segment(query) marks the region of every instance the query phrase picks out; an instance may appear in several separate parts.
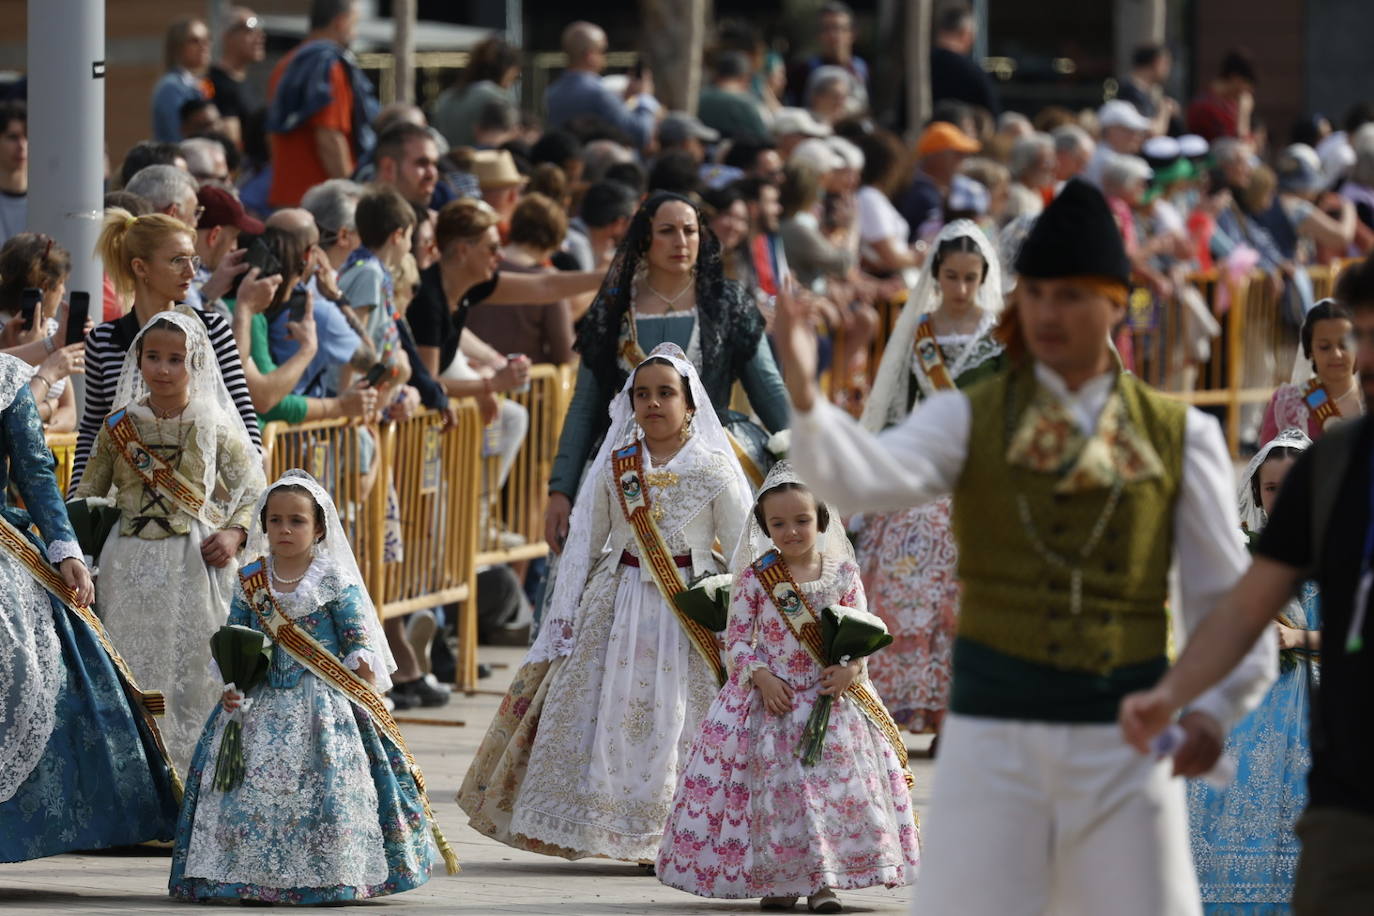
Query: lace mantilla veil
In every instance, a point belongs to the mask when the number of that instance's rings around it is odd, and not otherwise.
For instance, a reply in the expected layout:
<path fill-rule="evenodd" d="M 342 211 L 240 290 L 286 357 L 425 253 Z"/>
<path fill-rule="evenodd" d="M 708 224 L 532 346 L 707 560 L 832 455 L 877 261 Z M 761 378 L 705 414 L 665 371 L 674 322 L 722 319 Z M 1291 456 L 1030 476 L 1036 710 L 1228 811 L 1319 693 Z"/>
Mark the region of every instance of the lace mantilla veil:
<path fill-rule="evenodd" d="M 1251 482 L 1274 448 L 1282 446 L 1304 452 L 1313 442 L 1304 431 L 1294 428 L 1287 428 L 1263 446 L 1250 460 L 1240 480 L 1237 491 L 1237 499 L 1242 526 L 1248 531 L 1255 534 L 1261 531 L 1267 522 L 1267 516 L 1262 506 L 1254 497 Z"/>
<path fill-rule="evenodd" d="M 200 522 L 215 528 L 208 506 L 214 506 L 228 516 L 242 503 L 245 495 L 261 487 L 265 481 L 262 473 L 244 473 L 238 485 L 232 485 L 217 470 L 218 436 L 223 432 L 248 444 L 251 440 L 241 415 L 224 383 L 217 357 L 210 343 L 204 321 L 183 306 L 157 314 L 141 328 L 125 356 L 113 401 L 116 409 L 137 405 L 145 408 L 150 391 L 139 367 L 139 347 L 146 334 L 163 322 L 171 323 L 183 332 L 186 343 L 186 367 L 189 374 L 189 403 L 181 418 L 195 421 L 196 444 L 203 458 L 204 470 L 200 483 L 206 498 L 207 511 L 202 513 Z"/>
<path fill-rule="evenodd" d="M 335 504 L 320 484 L 306 470 L 290 469 L 263 491 L 254 512 L 254 523 L 243 555 L 247 563 L 260 557 L 271 558 L 270 545 L 261 521 L 263 511 L 271 494 L 280 487 L 292 485 L 304 488 L 324 511 L 326 527 L 324 539 L 314 545 L 314 559 L 312 566 L 324 570 L 314 596 L 321 604 L 335 599 L 350 586 L 356 586 L 359 594 L 359 612 L 365 624 L 371 657 L 364 656 L 375 676 L 375 686 L 380 694 L 392 688 L 391 674 L 397 666 L 382 629 L 377 612 L 341 524 Z"/>
<path fill-rule="evenodd" d="M 917 326 L 923 316 L 936 310 L 940 304 L 940 288 L 932 270 L 935 254 L 945 242 L 962 237 L 972 238 L 987 266 L 987 272 L 975 298 L 976 307 L 991 316 L 999 315 L 1004 303 L 1001 264 L 997 251 L 977 224 L 962 218 L 947 224 L 931 244 L 930 253 L 886 344 L 879 369 L 862 415 L 861 424 L 870 431 L 878 432 L 905 417 L 910 402 L 911 362 Z"/>
<path fill-rule="evenodd" d="M 737 583 L 741 574 L 769 549 L 774 546 L 769 536 L 760 525 L 751 507 L 748 521 L 732 556 L 729 568 Z M 829 523 L 825 532 L 820 532 L 816 547 L 824 557 L 837 563 L 856 560 L 852 544 L 844 529 L 843 521 L 832 505 L 829 509 Z M 775 463 L 758 490 L 755 505 L 771 490 L 783 484 L 794 483 L 809 487 L 785 458 Z"/>
<path fill-rule="evenodd" d="M 607 486 L 606 473 L 612 451 L 632 443 L 638 433 L 630 394 L 635 375 L 631 373 L 609 407 L 610 427 L 579 487 L 559 568 L 556 587 L 526 663 L 548 661 L 571 652 L 573 631 L 578 611 L 595 559 L 603 552 L 605 544 L 592 544 L 592 517 L 598 494 L 595 488 Z M 692 441 L 697 447 L 729 456 L 741 502 L 747 502 L 751 488 L 734 455 L 731 445 L 694 366 L 676 343 L 663 343 L 654 349 L 647 359 L 667 359 L 688 382 L 696 409 L 692 425 Z"/>

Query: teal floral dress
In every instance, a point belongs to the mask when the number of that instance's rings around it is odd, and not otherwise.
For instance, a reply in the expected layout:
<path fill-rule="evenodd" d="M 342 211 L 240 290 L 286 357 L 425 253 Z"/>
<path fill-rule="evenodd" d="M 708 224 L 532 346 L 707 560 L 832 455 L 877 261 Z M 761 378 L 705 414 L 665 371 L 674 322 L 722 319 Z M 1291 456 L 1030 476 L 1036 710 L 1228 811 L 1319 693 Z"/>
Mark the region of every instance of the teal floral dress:
<path fill-rule="evenodd" d="M 428 881 L 436 855 L 419 791 L 402 752 L 382 735 L 367 713 L 275 645 L 267 681 L 251 691 L 243 721 L 244 783 L 225 793 L 210 784 L 226 717 L 218 704 L 211 713 L 192 760 L 174 846 L 170 891 L 174 897 L 189 899 L 246 899 L 289 904 L 320 904 L 362 899 L 410 890 Z M 351 668 L 363 661 L 376 671 L 383 662 L 368 643 L 356 585 L 345 585 L 330 564 L 317 558 L 294 592 L 274 594 L 284 613 Z M 232 602 L 229 623 L 263 629 L 239 588 Z"/>
<path fill-rule="evenodd" d="M 18 862 L 79 849 L 105 848 L 170 838 L 177 811 L 171 773 L 141 715 L 133 709 L 113 664 L 94 631 L 69 609 L 52 599 L 17 559 L 0 549 L 0 862 Z M 27 384 L 33 370 L 9 355 L 0 357 L 0 513 L 54 562 L 81 555 L 53 474 L 53 458 L 45 443 L 43 427 Z M 5 504 L 11 480 L 24 500 L 27 511 Z M 35 523 L 44 540 L 29 532 Z"/>

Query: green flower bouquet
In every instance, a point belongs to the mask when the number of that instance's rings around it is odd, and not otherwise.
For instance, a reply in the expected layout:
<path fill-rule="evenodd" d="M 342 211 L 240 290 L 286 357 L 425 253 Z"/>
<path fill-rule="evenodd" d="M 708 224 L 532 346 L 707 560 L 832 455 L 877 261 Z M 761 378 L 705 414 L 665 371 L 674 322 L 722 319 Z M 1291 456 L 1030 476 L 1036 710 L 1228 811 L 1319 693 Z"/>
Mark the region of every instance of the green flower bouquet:
<path fill-rule="evenodd" d="M 678 593 L 674 598 L 677 607 L 688 617 L 713 632 L 720 632 L 726 629 L 733 576 L 728 573 L 705 576 L 694 580 L 688 588 Z"/>
<path fill-rule="evenodd" d="M 820 630 L 827 665 L 845 665 L 854 659 L 866 657 L 889 645 L 893 640 L 884 622 L 875 615 L 858 609 L 837 605 L 823 608 L 820 615 Z M 835 695 L 823 695 L 818 697 L 804 729 L 798 750 L 803 766 L 814 766 L 820 761 Z"/>
<path fill-rule="evenodd" d="M 104 544 L 120 517 L 120 511 L 113 501 L 107 498 L 88 497 L 69 501 L 66 505 L 69 519 L 84 555 L 91 559 L 90 567 L 98 560 Z"/>
<path fill-rule="evenodd" d="M 242 718 L 250 704 L 246 694 L 265 679 L 271 660 L 271 645 L 265 633 L 240 625 L 228 625 L 220 628 L 210 639 L 212 656 L 227 687 L 231 687 L 246 696 L 238 709 L 231 713 L 223 734 L 216 762 L 212 785 L 218 791 L 230 791 L 242 783 L 245 771 L 242 741 Z"/>

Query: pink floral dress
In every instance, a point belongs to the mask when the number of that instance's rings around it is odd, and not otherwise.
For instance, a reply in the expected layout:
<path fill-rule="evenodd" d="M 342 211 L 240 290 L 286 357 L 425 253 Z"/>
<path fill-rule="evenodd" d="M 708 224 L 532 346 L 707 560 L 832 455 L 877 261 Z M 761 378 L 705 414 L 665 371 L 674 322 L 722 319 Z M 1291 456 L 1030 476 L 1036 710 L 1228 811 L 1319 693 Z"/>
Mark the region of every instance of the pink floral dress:
<path fill-rule="evenodd" d="M 726 635 L 732 675 L 712 705 L 696 737 L 679 784 L 657 860 L 657 875 L 664 884 L 707 898 L 746 898 L 811 895 L 822 888 L 851 889 L 881 885 L 896 887 L 913 883 L 919 859 L 918 833 L 912 801 L 898 758 L 877 727 L 851 702 L 842 698 L 833 708 L 822 759 L 815 767 L 802 767 L 796 750 L 819 690 L 820 666 L 795 637 L 749 568 L 736 581 Z M 815 610 L 831 605 L 862 606 L 864 599 L 856 565 L 825 559 L 820 579 L 800 585 Z M 750 678 L 759 667 L 766 667 L 792 687 L 794 708 L 785 717 L 768 714 Z"/>

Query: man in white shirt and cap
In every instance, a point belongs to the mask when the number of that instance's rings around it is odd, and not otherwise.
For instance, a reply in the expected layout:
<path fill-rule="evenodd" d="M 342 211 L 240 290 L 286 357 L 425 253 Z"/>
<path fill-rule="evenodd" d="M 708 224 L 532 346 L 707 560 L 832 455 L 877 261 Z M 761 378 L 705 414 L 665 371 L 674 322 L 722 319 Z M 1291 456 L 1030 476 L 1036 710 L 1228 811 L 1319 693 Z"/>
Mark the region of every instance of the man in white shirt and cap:
<path fill-rule="evenodd" d="M 1089 182 L 1100 187 L 1102 171 L 1110 155 L 1137 155 L 1151 128 L 1151 121 L 1143 115 L 1130 103 L 1117 98 L 1106 102 L 1098 111 L 1100 138 L 1093 157 L 1083 175 Z"/>
<path fill-rule="evenodd" d="M 942 733 L 913 913 L 988 916 L 1016 913 L 1082 916 L 1199 916 L 1201 905 L 1189 848 L 1183 783 L 1172 776 L 1199 776 L 1214 768 L 1227 729 L 1261 699 L 1276 670 L 1275 642 L 1267 632 L 1226 679 L 1197 699 L 1178 721 L 1183 736 L 1171 761 L 1139 753 L 1126 743 L 1115 722 L 1122 697 L 1155 684 L 1168 669 L 1170 627 L 1191 632 L 1238 580 L 1248 561 L 1239 531 L 1231 459 L 1215 419 L 1155 392 L 1120 366 L 1108 338 L 1126 312 L 1130 265 L 1101 192 L 1076 179 L 1046 208 L 1018 254 L 1016 307 L 1003 322 L 1008 368 L 970 388 L 935 392 L 897 426 L 875 437 L 822 397 L 815 381 L 815 338 L 801 306 L 781 300 L 774 330 L 795 412 L 790 455 L 802 478 L 843 513 L 897 510 L 950 495 L 963 590 L 949 714 Z M 1178 572 L 1178 599 L 1169 601 L 1170 568 Z"/>

